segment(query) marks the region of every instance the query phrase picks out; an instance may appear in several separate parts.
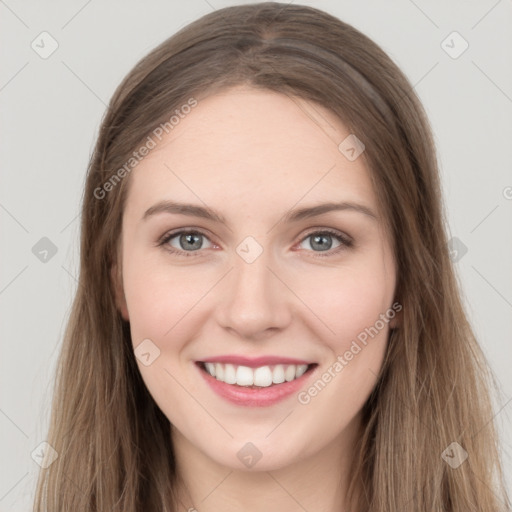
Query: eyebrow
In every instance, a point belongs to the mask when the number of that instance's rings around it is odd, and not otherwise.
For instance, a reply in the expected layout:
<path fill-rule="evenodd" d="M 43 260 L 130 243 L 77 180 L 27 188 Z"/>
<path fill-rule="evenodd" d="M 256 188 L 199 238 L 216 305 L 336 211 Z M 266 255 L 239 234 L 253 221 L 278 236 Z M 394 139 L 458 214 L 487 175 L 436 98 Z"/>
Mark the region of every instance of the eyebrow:
<path fill-rule="evenodd" d="M 291 223 L 321 215 L 333 211 L 354 211 L 365 215 L 377 221 L 378 217 L 372 209 L 364 205 L 352 202 L 345 201 L 336 203 L 334 202 L 323 203 L 318 205 L 291 210 L 280 219 L 280 223 L 287 222 Z M 143 215 L 142 220 L 146 220 L 150 217 L 161 213 L 178 214 L 202 218 L 227 225 L 226 219 L 222 215 L 207 207 L 167 200 L 164 200 L 157 203 L 149 208 Z"/>

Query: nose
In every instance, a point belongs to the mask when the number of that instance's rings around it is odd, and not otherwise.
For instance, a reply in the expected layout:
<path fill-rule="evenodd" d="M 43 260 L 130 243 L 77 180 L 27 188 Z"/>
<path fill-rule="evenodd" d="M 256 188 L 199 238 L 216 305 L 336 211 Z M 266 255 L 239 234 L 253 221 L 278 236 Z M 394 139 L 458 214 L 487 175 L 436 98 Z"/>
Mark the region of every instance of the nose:
<path fill-rule="evenodd" d="M 292 318 L 291 305 L 290 300 L 293 295 L 279 277 L 266 251 L 265 251 L 254 261 L 250 263 L 235 253 L 233 260 L 233 268 L 222 284 L 223 293 L 221 302 L 216 310 L 217 320 L 222 327 L 242 338 L 255 340 L 264 339 L 271 334 L 286 327 Z"/>

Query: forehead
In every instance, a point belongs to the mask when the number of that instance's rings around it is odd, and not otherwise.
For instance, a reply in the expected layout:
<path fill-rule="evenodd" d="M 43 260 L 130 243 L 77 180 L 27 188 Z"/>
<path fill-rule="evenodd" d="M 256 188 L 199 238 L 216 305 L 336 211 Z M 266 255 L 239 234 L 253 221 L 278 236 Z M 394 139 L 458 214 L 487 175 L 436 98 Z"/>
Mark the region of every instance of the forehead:
<path fill-rule="evenodd" d="M 264 209 L 278 205 L 288 208 L 303 198 L 310 200 L 357 200 L 376 205 L 368 170 L 362 157 L 350 162 L 337 147 L 350 133 L 334 114 L 318 104 L 274 92 L 239 86 L 201 100 L 166 134 L 132 172 L 128 204 L 135 203 L 141 208 L 146 208 L 156 200 L 170 197 L 210 201 L 223 210 L 235 201 L 249 202 L 257 208 Z"/>

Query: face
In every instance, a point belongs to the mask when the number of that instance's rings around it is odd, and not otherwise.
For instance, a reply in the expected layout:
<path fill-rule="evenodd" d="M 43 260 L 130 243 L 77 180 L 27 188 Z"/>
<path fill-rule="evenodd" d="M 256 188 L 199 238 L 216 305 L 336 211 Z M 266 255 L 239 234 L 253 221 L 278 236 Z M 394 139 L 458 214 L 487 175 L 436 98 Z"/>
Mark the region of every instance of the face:
<path fill-rule="evenodd" d="M 121 280 L 117 283 L 118 305 L 130 325 L 137 363 L 147 388 L 173 426 L 174 442 L 185 442 L 209 460 L 228 467 L 250 470 L 273 470 L 336 447 L 353 444 L 362 407 L 373 388 L 383 361 L 390 328 L 396 325 L 397 318 L 393 303 L 396 274 L 391 246 L 363 157 L 348 159 L 337 146 L 350 134 L 339 120 L 321 106 L 272 92 L 239 87 L 203 99 L 131 172 L 121 238 Z M 310 210 L 325 203 L 342 207 Z"/>

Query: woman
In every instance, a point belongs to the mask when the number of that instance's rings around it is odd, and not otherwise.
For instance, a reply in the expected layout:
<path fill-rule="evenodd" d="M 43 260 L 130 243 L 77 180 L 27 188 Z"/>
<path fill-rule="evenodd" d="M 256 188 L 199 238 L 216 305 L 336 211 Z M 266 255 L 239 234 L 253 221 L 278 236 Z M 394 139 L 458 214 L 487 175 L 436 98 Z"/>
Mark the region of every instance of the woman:
<path fill-rule="evenodd" d="M 490 397 L 491 374 L 464 312 L 449 255 L 435 150 L 426 116 L 409 82 L 387 55 L 373 42 L 352 27 L 319 10 L 307 6 L 263 3 L 220 9 L 188 25 L 141 60 L 121 84 L 111 99 L 89 167 L 83 202 L 80 281 L 64 340 L 48 442 L 59 455 L 40 475 L 35 511 L 237 510 L 344 510 L 381 512 L 393 510 L 484 511 L 511 510 L 503 485 Z"/>

